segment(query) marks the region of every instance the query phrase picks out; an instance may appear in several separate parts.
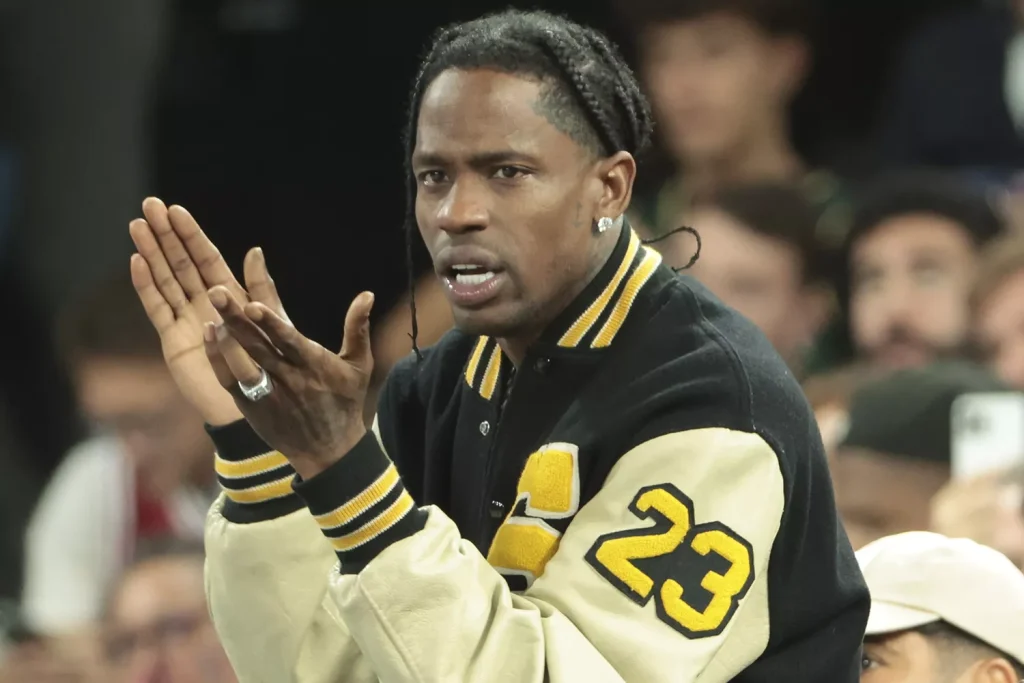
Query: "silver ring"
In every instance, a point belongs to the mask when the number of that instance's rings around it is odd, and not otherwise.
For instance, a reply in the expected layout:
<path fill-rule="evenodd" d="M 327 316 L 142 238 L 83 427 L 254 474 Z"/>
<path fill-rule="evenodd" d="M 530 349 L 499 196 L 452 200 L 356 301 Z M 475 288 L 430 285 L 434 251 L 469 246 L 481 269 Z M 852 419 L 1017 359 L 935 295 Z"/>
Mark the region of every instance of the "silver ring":
<path fill-rule="evenodd" d="M 253 384 L 246 384 L 240 381 L 238 383 L 239 388 L 245 397 L 250 401 L 255 402 L 260 400 L 270 394 L 274 388 L 270 377 L 264 368 L 260 368 L 260 377 L 258 381 Z"/>

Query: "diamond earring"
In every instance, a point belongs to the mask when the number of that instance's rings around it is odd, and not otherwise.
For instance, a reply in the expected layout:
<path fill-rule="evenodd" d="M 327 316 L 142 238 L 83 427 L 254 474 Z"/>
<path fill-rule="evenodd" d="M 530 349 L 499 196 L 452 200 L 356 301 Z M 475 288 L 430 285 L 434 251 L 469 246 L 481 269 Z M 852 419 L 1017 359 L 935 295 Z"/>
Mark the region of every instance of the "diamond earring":
<path fill-rule="evenodd" d="M 613 220 L 609 217 L 605 216 L 600 218 L 597 223 L 597 233 L 603 233 L 610 229 L 613 224 Z"/>

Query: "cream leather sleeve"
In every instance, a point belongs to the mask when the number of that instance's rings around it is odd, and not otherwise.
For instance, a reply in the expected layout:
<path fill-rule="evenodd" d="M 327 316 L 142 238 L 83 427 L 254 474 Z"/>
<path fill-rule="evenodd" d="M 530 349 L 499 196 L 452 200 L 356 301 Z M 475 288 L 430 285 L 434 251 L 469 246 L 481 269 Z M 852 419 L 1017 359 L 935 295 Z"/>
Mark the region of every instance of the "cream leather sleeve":
<path fill-rule="evenodd" d="M 214 625 L 240 683 L 368 683 L 378 681 L 348 631 L 333 601 L 327 598 L 328 577 L 337 559 L 305 508 L 280 518 L 252 524 L 234 524 L 225 520 L 220 511 L 222 500 L 218 500 L 210 511 L 206 531 L 206 588 L 208 605 Z"/>
<path fill-rule="evenodd" d="M 302 505 L 290 513 L 242 524 L 225 518 L 226 506 L 233 506 L 232 513 L 240 517 L 251 511 L 243 506 L 281 504 L 281 497 L 262 501 L 256 494 L 276 495 L 280 471 L 275 469 L 270 477 L 250 472 L 259 462 L 281 457 L 273 452 L 224 462 L 222 448 L 217 461 L 218 475 L 225 490 L 208 513 L 205 536 L 207 601 L 213 623 L 240 683 L 376 683 L 378 679 L 353 638 L 328 592 L 329 578 L 339 561 L 308 510 Z M 238 482 L 257 481 L 260 476 L 272 483 L 245 488 Z M 239 458 L 247 454 L 245 447 L 232 449 Z M 290 469 L 282 478 L 289 482 L 294 473 Z M 235 435 L 234 444 L 244 444 L 246 440 Z M 259 445 L 250 445 L 249 453 L 260 450 Z M 248 469 L 238 474 L 237 470 L 244 464 Z M 265 467 L 276 467 L 275 461 Z"/>
<path fill-rule="evenodd" d="M 767 585 L 768 561 L 784 508 L 783 480 L 776 455 L 759 436 L 721 429 L 706 429 L 660 436 L 628 452 L 615 464 L 599 494 L 579 509 L 578 455 L 571 444 L 551 444 L 531 456 L 520 481 L 519 504 L 499 531 L 487 559 L 461 537 L 452 520 L 431 507 L 424 527 L 385 546 L 358 574 L 333 572 L 329 590 L 339 613 L 383 682 L 609 683 L 623 681 L 642 683 L 721 683 L 731 679 L 763 653 L 770 637 Z M 512 593 L 494 564 L 507 573 L 536 577 L 523 594 Z M 560 535 L 558 519 L 573 519 Z"/>

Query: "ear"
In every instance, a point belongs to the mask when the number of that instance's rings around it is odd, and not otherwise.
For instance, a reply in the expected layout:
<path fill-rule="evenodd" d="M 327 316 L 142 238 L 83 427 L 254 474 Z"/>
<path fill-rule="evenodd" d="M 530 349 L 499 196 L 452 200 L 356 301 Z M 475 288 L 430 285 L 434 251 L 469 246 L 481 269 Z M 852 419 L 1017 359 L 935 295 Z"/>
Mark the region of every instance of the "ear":
<path fill-rule="evenodd" d="M 780 91 L 787 102 L 793 99 L 802 87 L 810 70 L 811 62 L 811 53 L 810 46 L 804 38 L 794 35 L 778 37 L 774 41 L 774 60 L 772 74 Z"/>
<path fill-rule="evenodd" d="M 595 189 L 598 194 L 595 205 L 595 219 L 601 217 L 617 218 L 625 212 L 629 205 L 636 173 L 636 162 L 631 154 L 623 150 L 613 155 L 599 161 L 594 169 Z"/>
<path fill-rule="evenodd" d="M 1002 658 L 996 658 L 980 662 L 975 670 L 973 675 L 970 679 L 972 683 L 1018 683 L 1018 679 L 1013 667 L 1009 662 Z"/>

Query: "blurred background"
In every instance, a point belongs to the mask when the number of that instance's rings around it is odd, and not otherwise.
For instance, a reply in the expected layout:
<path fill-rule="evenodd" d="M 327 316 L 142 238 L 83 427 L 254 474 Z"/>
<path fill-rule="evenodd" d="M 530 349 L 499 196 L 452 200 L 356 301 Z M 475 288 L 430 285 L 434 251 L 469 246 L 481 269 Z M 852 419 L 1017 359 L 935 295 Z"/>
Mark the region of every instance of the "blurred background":
<path fill-rule="evenodd" d="M 301 330 L 327 346 L 338 345 L 346 306 L 364 288 L 375 291 L 374 340 L 379 375 L 410 350 L 403 237 L 404 193 L 400 137 L 412 75 L 431 32 L 440 25 L 510 6 L 541 6 L 606 31 L 623 48 L 646 87 L 658 120 L 657 150 L 642 162 L 630 220 L 649 239 L 685 223 L 703 236 L 703 255 L 689 273 L 759 325 L 803 382 L 829 451 L 840 511 L 855 546 L 902 530 L 931 529 L 993 545 L 1024 567 L 1024 326 L 1024 3 L 1011 0 L 679 0 L 375 3 L 287 0 L 0 0 L 0 277 L 4 338 L 0 383 L 0 681 L 155 681 L 228 683 L 232 680 L 203 609 L 201 525 L 216 490 L 206 433 L 164 370 L 159 344 L 130 288 L 128 224 L 148 194 L 187 207 L 238 271 L 247 248 L 261 245 L 291 316 Z M 451 323 L 422 249 L 418 258 L 421 344 L 437 338 Z M 670 263 L 685 264 L 694 246 L 683 233 L 656 244 Z"/>

